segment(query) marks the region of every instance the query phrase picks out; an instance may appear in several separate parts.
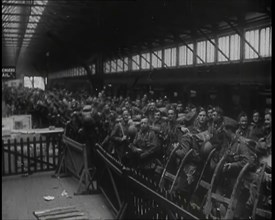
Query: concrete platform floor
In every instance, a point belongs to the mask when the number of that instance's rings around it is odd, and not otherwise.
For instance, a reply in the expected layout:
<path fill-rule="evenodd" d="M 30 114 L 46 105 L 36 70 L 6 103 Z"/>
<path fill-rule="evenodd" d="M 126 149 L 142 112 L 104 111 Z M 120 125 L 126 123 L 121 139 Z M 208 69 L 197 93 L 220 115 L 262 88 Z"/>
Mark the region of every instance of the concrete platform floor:
<path fill-rule="evenodd" d="M 59 178 L 52 178 L 51 176 L 54 172 L 46 172 L 42 173 L 38 173 L 23 177 L 21 175 L 8 177 L 2 177 L 2 220 L 12 220 L 31 220 L 36 218 L 33 214 L 34 211 L 40 211 L 58 207 L 75 206 L 86 214 L 91 219 L 114 219 L 115 217 L 110 207 L 102 194 L 86 195 L 72 195 L 76 192 L 78 184 L 77 180 L 71 177 Z M 56 197 L 51 201 L 45 201 L 43 197 L 48 195 Z M 60 196 L 64 189 L 70 197 Z"/>

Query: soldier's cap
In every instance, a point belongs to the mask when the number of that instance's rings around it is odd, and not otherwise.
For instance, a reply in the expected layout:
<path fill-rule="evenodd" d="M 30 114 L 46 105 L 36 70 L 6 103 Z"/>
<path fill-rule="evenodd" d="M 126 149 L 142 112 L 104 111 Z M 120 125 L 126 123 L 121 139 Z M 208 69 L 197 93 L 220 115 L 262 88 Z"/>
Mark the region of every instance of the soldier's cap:
<path fill-rule="evenodd" d="M 238 127 L 238 122 L 235 120 L 229 117 L 224 116 L 224 122 L 223 124 L 225 128 L 230 128 L 237 129 Z"/>

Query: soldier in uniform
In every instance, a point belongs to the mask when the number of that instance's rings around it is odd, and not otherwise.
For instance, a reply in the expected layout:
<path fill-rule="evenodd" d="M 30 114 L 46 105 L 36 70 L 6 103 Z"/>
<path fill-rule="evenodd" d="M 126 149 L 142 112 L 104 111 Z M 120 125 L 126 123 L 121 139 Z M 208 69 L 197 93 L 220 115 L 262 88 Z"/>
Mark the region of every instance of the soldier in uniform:
<path fill-rule="evenodd" d="M 79 112 L 73 112 L 71 116 L 72 117 L 70 121 L 68 122 L 67 123 L 65 129 L 65 135 L 70 138 L 76 141 L 81 142 L 80 136 L 79 133 L 81 127 L 81 123 L 80 114 Z"/>
<path fill-rule="evenodd" d="M 191 134 L 187 128 L 181 126 L 177 123 L 174 110 L 170 109 L 168 112 L 168 121 L 165 132 L 167 140 L 167 151 L 166 156 L 167 158 L 174 148 L 178 147 L 178 148 L 173 155 L 170 161 L 169 172 L 175 174 L 181 161 L 189 150 L 194 147 L 194 140 Z M 175 186 L 175 190 L 178 190 L 186 192 L 190 189 L 191 184 L 194 180 L 194 175 L 196 171 L 196 166 L 193 160 L 190 160 L 188 164 L 184 165 L 183 172 L 181 172 L 179 177 Z M 192 158 L 199 159 L 196 149 Z"/>
<path fill-rule="evenodd" d="M 254 110 L 252 115 L 252 119 L 251 124 L 250 123 L 248 130 L 249 128 L 249 136 L 248 136 L 249 138 L 257 141 L 259 138 L 263 137 L 264 133 L 263 135 L 263 127 L 260 119 L 260 115 L 259 111 L 255 110 Z"/>
<path fill-rule="evenodd" d="M 245 112 L 241 112 L 238 117 L 238 121 L 239 125 L 238 130 L 237 128 L 236 133 L 239 137 L 240 136 L 247 138 L 249 137 L 248 121 L 248 117 L 246 113 Z"/>
<path fill-rule="evenodd" d="M 128 132 L 129 124 L 129 114 L 128 110 L 124 110 L 122 114 L 122 120 L 117 123 L 114 127 L 111 133 L 110 138 L 114 145 L 115 153 L 120 161 L 122 158 L 125 154 L 127 150 L 129 142 Z"/>
<path fill-rule="evenodd" d="M 216 193 L 226 196 L 227 198 L 230 197 L 233 187 L 240 172 L 243 167 L 248 163 L 250 164 L 249 171 L 245 174 L 244 179 L 244 187 L 245 185 L 245 181 L 249 181 L 254 171 L 255 173 L 257 155 L 254 149 L 250 147 L 250 145 L 246 143 L 244 139 L 236 134 L 237 125 L 238 125 L 236 121 L 230 118 L 226 117 L 224 121 L 223 130 L 225 134 L 225 138 L 227 139 L 228 146 L 225 152 L 226 157 L 226 161 L 223 167 L 221 176 L 220 181 L 218 185 Z M 238 202 L 240 203 L 235 211 L 235 216 L 240 216 L 242 211 L 242 207 L 240 201 L 245 200 L 245 195 L 243 195 L 240 197 Z M 225 215 L 225 210 L 224 206 L 220 203 L 221 216 Z"/>
<path fill-rule="evenodd" d="M 191 133 L 195 134 L 200 133 L 204 131 L 208 130 L 207 121 L 207 117 L 206 112 L 202 107 L 199 111 L 199 113 L 196 119 L 193 124 L 189 129 Z"/>
<path fill-rule="evenodd" d="M 150 161 L 152 161 L 152 159 L 155 159 L 160 148 L 159 142 L 156 135 L 154 131 L 149 127 L 148 118 L 143 118 L 140 123 L 140 129 L 133 141 L 134 142 L 129 145 L 131 150 L 136 156 L 137 162 L 136 160 L 138 166 L 144 167 L 148 165 L 149 164 L 150 166 Z"/>
<path fill-rule="evenodd" d="M 263 202 L 265 206 L 271 209 L 271 185 L 272 181 L 271 170 L 272 165 L 271 162 L 271 146 L 272 142 L 271 138 L 272 134 L 271 135 L 272 127 L 272 120 L 271 113 L 266 111 L 264 123 L 264 128 L 265 136 L 259 140 L 257 147 L 258 161 L 259 162 L 257 171 L 255 173 L 250 179 L 249 183 L 246 185 L 249 185 L 249 197 L 246 203 L 246 208 L 247 210 L 251 210 L 254 204 L 255 200 L 257 194 L 258 180 L 260 176 L 261 166 L 262 163 L 266 162 L 267 164 L 267 168 L 265 172 L 264 171 L 264 176 L 263 181 L 261 186 L 262 190 L 264 193 L 264 197 L 265 201 L 260 201 Z"/>
<path fill-rule="evenodd" d="M 160 145 L 163 145 L 164 137 L 164 130 L 166 125 L 166 121 L 161 117 L 161 114 L 160 110 L 157 110 L 154 115 L 154 118 L 151 124 L 149 125 L 150 129 L 152 129 L 156 134 L 160 142 Z"/>
<path fill-rule="evenodd" d="M 156 107 L 156 103 L 154 102 L 152 102 L 148 104 L 148 108 L 144 111 L 144 115 L 148 118 L 149 122 L 149 123 L 153 123 L 152 122 L 154 119 L 154 115 L 157 109 Z"/>
<path fill-rule="evenodd" d="M 227 117 L 223 115 L 223 111 L 220 107 L 216 107 L 213 109 L 212 116 L 212 122 L 209 127 L 208 129 L 210 136 L 210 143 L 216 150 L 210 162 L 210 168 L 209 173 L 213 172 L 217 164 L 224 154 L 228 146 L 228 141 L 223 131 L 224 121 Z M 208 175 L 211 179 L 211 174 Z"/>

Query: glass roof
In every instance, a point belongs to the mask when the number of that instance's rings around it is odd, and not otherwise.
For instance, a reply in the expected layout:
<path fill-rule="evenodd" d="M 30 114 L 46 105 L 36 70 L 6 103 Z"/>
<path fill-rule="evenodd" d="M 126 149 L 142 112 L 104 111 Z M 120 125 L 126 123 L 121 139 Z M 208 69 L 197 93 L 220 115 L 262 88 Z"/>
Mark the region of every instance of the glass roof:
<path fill-rule="evenodd" d="M 18 42 L 20 38 L 23 38 L 22 46 L 27 47 L 29 44 L 31 39 L 35 33 L 37 25 L 39 22 L 46 6 L 49 0 L 35 0 L 31 1 L 31 4 L 26 3 L 26 1 L 18 0 L 2 0 L 2 44 L 10 46 L 18 46 Z M 26 7 L 27 7 L 31 6 L 30 15 Z"/>
<path fill-rule="evenodd" d="M 29 17 L 29 22 L 27 26 L 23 42 L 23 46 L 26 47 L 29 45 L 30 41 L 30 40 L 27 39 L 31 39 L 39 22 L 44 11 L 46 5 L 48 1 L 49 0 L 35 0 L 34 3 L 35 6 L 32 6 L 31 9 L 31 13 Z M 41 5 L 42 6 L 37 6 L 37 5 Z"/>

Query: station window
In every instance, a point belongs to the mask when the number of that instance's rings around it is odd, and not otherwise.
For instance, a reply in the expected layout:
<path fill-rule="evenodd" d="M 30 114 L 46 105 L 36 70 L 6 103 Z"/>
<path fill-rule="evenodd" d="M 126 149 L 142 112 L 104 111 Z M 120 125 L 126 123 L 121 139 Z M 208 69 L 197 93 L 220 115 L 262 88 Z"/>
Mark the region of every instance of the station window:
<path fill-rule="evenodd" d="M 96 68 L 95 64 L 92 64 L 91 66 L 91 70 L 92 74 L 96 74 Z M 83 69 L 83 75 L 87 75 L 85 73 L 85 69 Z"/>
<path fill-rule="evenodd" d="M 35 77 L 31 76 L 32 77 L 25 76 L 24 79 L 24 87 L 33 88 L 38 88 L 44 90 L 45 90 L 45 82 L 43 77 L 33 76 Z"/>
<path fill-rule="evenodd" d="M 237 34 L 233 34 L 235 35 L 230 35 L 230 57 L 229 55 L 230 60 L 239 60 L 240 58 L 240 36 Z"/>
<path fill-rule="evenodd" d="M 204 62 L 206 62 L 206 41 L 201 41 L 197 43 L 197 54 L 203 61 Z M 203 63 L 202 62 L 197 56 L 197 63 L 199 64 Z"/>
<path fill-rule="evenodd" d="M 129 70 L 129 61 L 128 57 L 125 57 L 124 59 L 123 66 L 123 70 L 124 72 Z"/>
<path fill-rule="evenodd" d="M 176 48 L 167 48 L 169 49 L 165 49 L 164 52 L 164 63 L 169 67 L 176 66 Z"/>
<path fill-rule="evenodd" d="M 179 49 L 179 65 L 192 65 L 193 63 L 193 51 L 192 51 L 194 47 L 193 44 L 188 44 L 188 47 L 184 45 L 185 46 L 180 46 Z M 192 50 L 188 49 L 191 48 Z"/>
<path fill-rule="evenodd" d="M 271 52 L 272 52 L 271 48 L 272 44 L 272 29 L 269 27 L 267 27 L 260 30 L 260 55 L 264 57 L 268 57 L 271 56 Z"/>
<path fill-rule="evenodd" d="M 111 63 L 111 73 L 117 72 L 117 69 L 116 60 L 112 60 Z"/>
<path fill-rule="evenodd" d="M 258 56 L 256 52 L 250 47 L 252 46 L 258 53 L 259 51 L 259 30 L 250 30 L 245 32 L 245 38 L 249 43 L 249 44 L 245 43 L 245 59 L 253 59 L 258 58 Z M 249 46 L 250 43 L 251 46 Z"/>
<path fill-rule="evenodd" d="M 118 59 L 117 62 L 117 72 L 122 72 L 123 70 L 123 63 L 122 59 Z"/>
<path fill-rule="evenodd" d="M 104 64 L 104 72 L 106 73 L 110 73 L 110 61 L 106 61 Z"/>
<path fill-rule="evenodd" d="M 33 78 L 34 82 L 34 88 L 38 88 L 44 90 L 45 90 L 45 85 L 43 77 L 35 77 Z"/>
<path fill-rule="evenodd" d="M 144 53 L 143 55 L 142 53 L 141 60 L 141 68 L 144 69 L 150 69 L 150 53 Z"/>
<path fill-rule="evenodd" d="M 215 48 L 213 44 L 209 41 L 207 41 L 206 44 L 206 61 L 207 63 L 211 63 L 214 62 L 215 54 Z M 213 42 L 215 42 L 215 40 L 213 39 L 210 40 Z"/>
<path fill-rule="evenodd" d="M 140 68 L 140 56 L 138 55 L 134 55 L 136 56 L 132 56 L 132 70 L 139 70 Z"/>
<path fill-rule="evenodd" d="M 24 87 L 31 88 L 32 88 L 32 77 L 24 76 Z"/>
<path fill-rule="evenodd" d="M 221 51 L 228 57 L 229 57 L 229 51 L 230 45 L 229 47 L 230 43 L 229 44 L 230 40 L 230 37 L 228 36 L 222 36 L 224 37 L 219 37 L 218 40 L 218 46 Z M 228 61 L 226 57 L 219 51 L 218 52 L 218 61 L 222 62 L 224 61 Z"/>
<path fill-rule="evenodd" d="M 153 68 L 161 68 L 162 66 L 162 51 L 160 50 L 156 51 L 155 51 L 151 54 L 152 56 L 152 63 L 151 61 Z"/>

